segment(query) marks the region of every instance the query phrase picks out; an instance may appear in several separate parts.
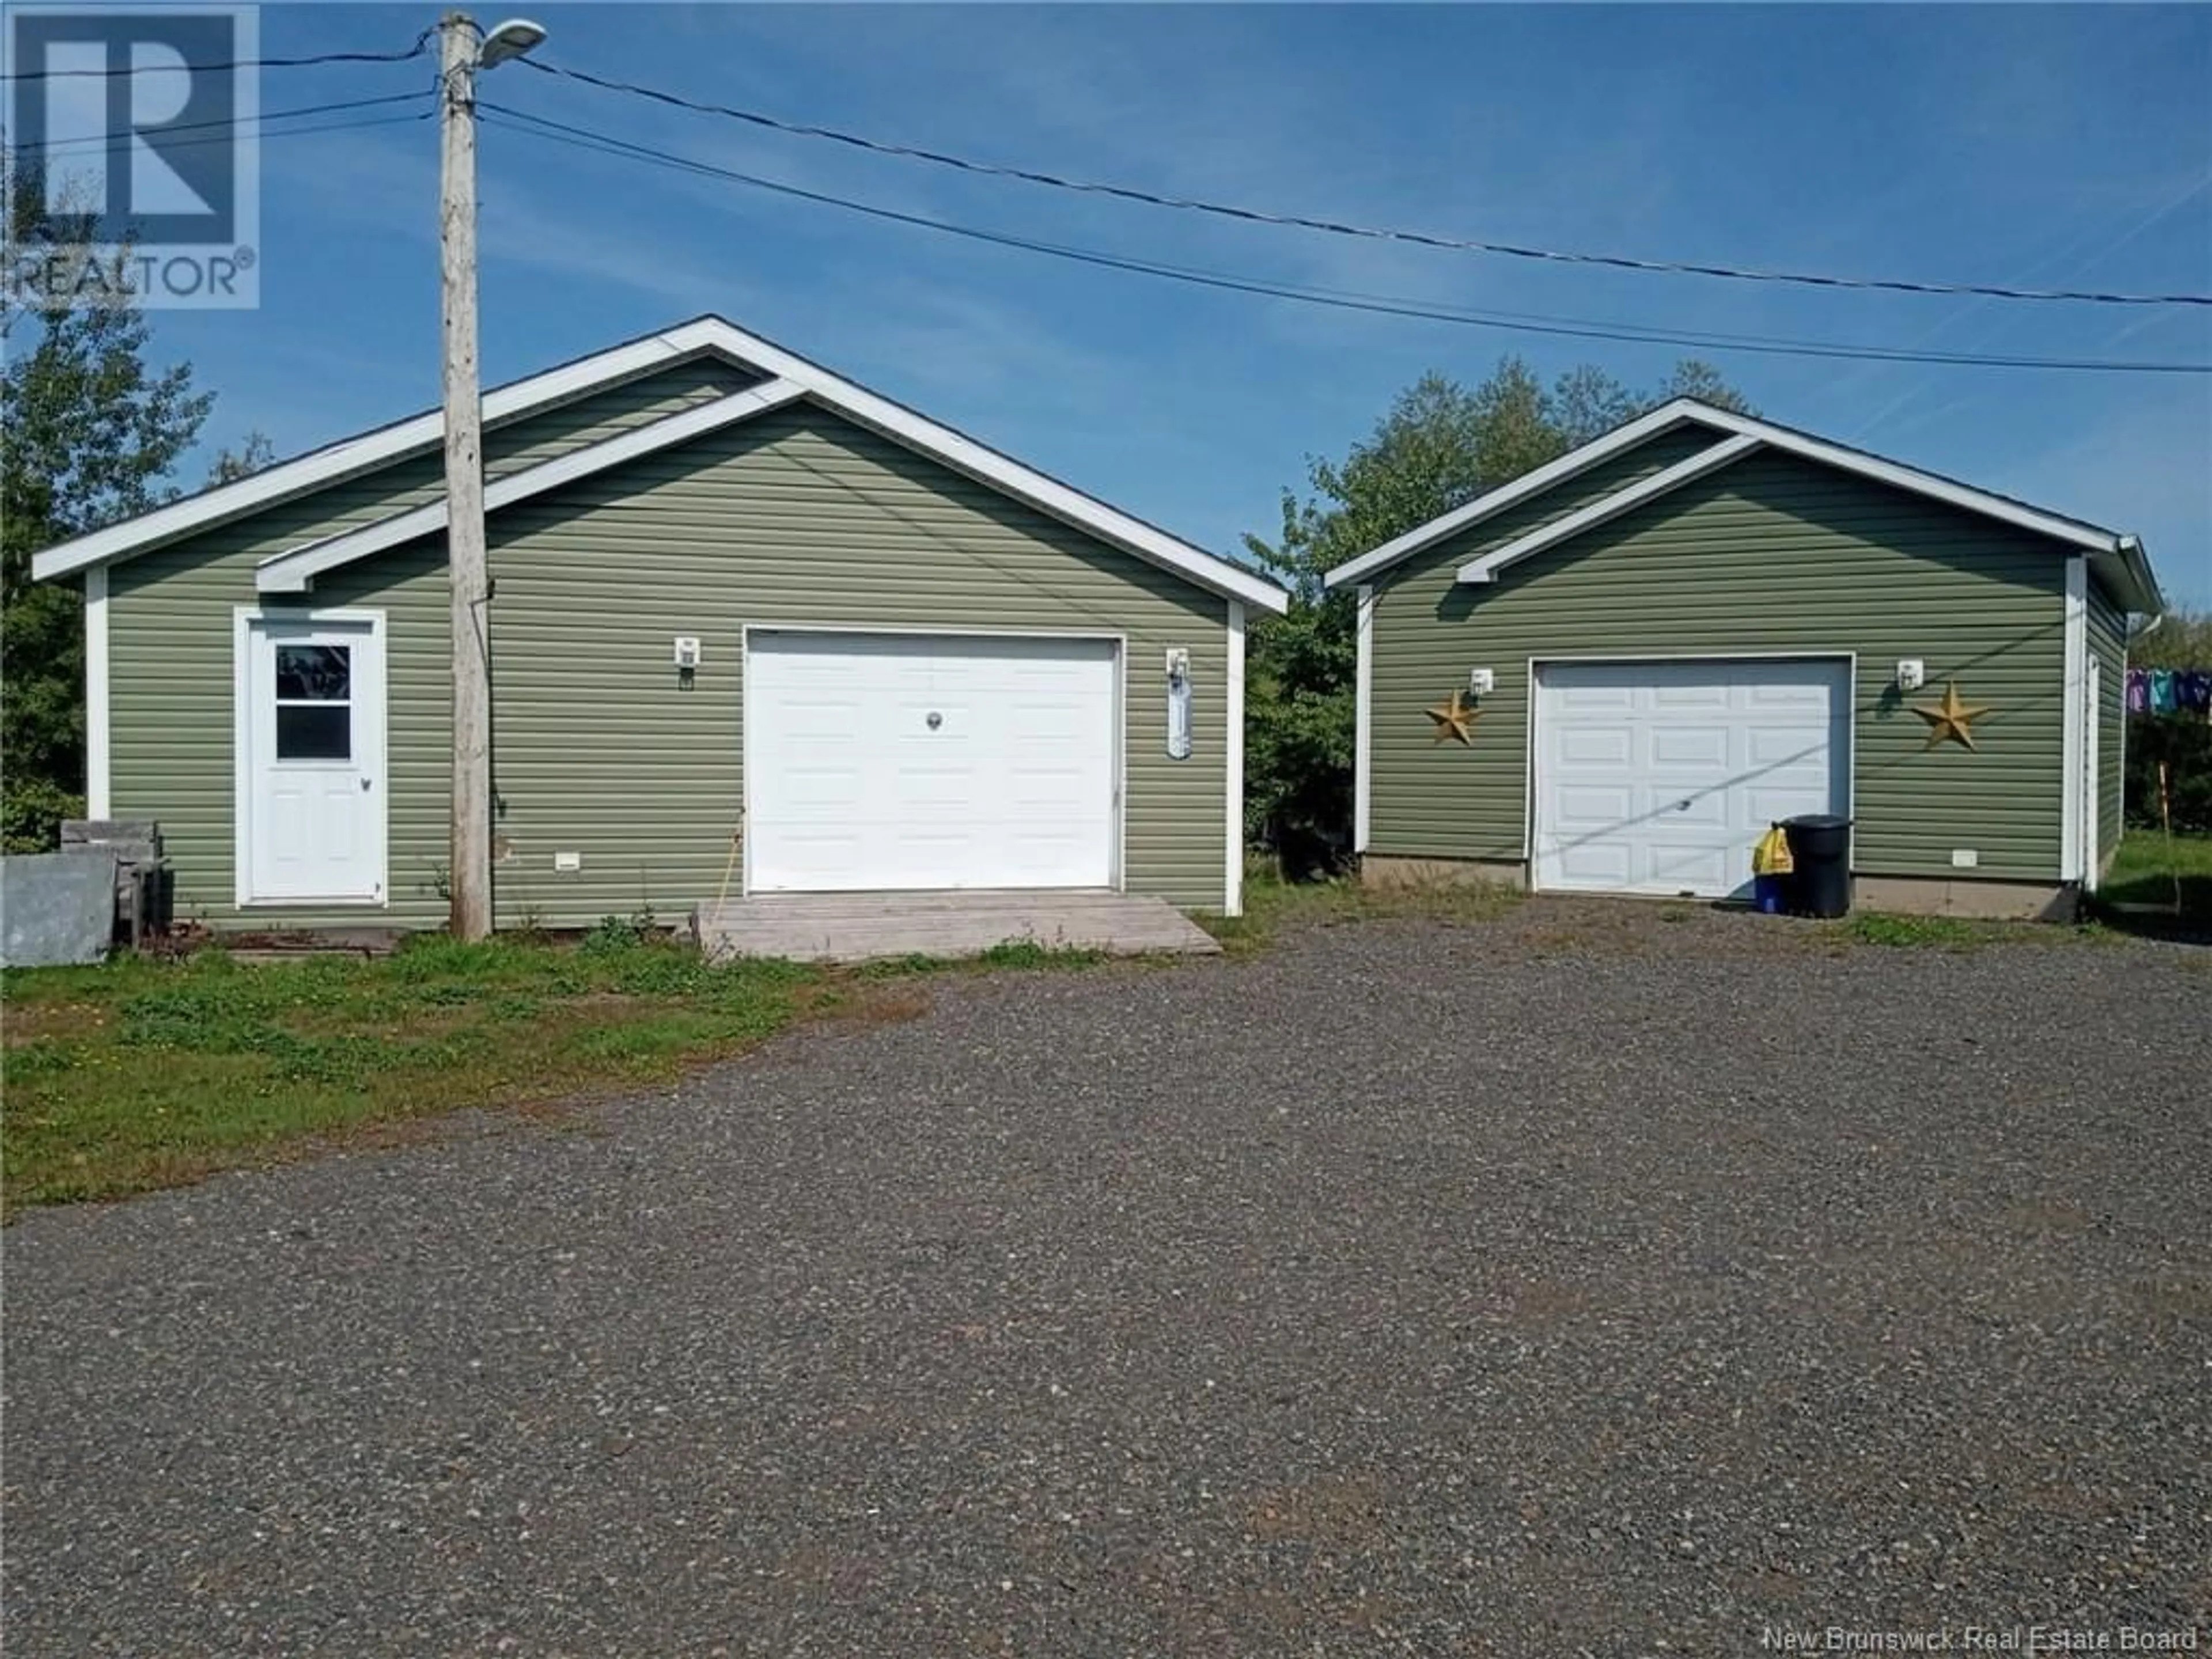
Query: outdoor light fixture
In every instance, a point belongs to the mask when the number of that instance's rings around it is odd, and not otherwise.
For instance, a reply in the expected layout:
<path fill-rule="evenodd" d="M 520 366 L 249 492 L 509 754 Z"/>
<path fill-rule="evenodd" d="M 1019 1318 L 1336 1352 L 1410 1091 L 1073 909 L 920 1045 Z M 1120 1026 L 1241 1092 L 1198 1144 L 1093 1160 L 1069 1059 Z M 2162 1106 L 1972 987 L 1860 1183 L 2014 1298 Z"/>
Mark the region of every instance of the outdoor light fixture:
<path fill-rule="evenodd" d="M 514 18 L 500 23 L 484 35 L 478 58 L 479 65 L 487 70 L 526 53 L 543 42 L 548 33 L 544 27 L 528 19 Z"/>

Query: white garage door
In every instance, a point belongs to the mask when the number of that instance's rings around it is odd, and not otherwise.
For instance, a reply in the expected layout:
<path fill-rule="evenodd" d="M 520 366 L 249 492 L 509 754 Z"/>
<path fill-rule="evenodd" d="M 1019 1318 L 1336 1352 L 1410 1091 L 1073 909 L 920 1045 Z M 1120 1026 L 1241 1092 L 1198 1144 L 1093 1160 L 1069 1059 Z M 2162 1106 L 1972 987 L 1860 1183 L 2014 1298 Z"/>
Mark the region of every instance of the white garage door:
<path fill-rule="evenodd" d="M 1540 664 L 1534 700 L 1534 882 L 1540 888 L 1719 897 L 1748 893 L 1752 848 L 1771 823 L 1801 813 L 1847 812 L 1850 709 L 1847 664 L 1837 659 Z"/>
<path fill-rule="evenodd" d="M 748 887 L 755 891 L 1108 887 L 1113 884 L 1115 838 L 1116 673 L 1111 641 L 753 631 L 748 635 L 744 720 Z"/>

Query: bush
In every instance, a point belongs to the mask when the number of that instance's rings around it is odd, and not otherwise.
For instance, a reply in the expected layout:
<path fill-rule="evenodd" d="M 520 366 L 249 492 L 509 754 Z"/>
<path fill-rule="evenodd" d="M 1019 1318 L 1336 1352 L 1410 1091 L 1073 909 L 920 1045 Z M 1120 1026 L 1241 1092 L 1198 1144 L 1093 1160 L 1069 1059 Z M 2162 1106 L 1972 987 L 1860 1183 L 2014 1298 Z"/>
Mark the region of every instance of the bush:
<path fill-rule="evenodd" d="M 0 789 L 0 849 L 9 854 L 29 854 L 57 850 L 62 820 L 83 817 L 84 799 L 46 779 L 9 777 Z"/>
<path fill-rule="evenodd" d="M 2179 832 L 2212 833 L 2212 723 L 2202 714 L 2136 714 L 2129 718 L 2125 756 L 2125 795 L 2128 822 L 2152 828 L 2161 823 L 2159 793 L 2159 767 L 2162 762 L 2167 769 L 2172 826 Z"/>

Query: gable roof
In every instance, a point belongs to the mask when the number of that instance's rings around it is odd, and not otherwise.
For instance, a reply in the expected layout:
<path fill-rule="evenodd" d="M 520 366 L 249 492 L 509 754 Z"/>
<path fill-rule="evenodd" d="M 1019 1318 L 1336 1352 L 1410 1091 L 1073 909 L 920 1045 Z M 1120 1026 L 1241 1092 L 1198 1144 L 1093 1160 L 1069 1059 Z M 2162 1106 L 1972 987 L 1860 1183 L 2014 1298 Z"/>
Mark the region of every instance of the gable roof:
<path fill-rule="evenodd" d="M 1213 592 L 1279 613 L 1288 607 L 1288 593 L 1265 576 L 1188 543 L 720 318 L 708 315 L 488 392 L 483 400 L 486 426 L 504 424 L 693 357 L 718 356 L 767 377 L 765 384 L 613 437 L 487 485 L 488 509 L 800 398 L 823 407 Z M 434 451 L 443 443 L 443 414 L 432 410 L 333 445 L 44 550 L 33 558 L 33 577 L 46 580 L 135 556 L 404 459 Z M 268 560 L 256 582 L 266 591 L 303 592 L 314 574 L 444 525 L 443 501 Z"/>
<path fill-rule="evenodd" d="M 1509 564 L 1765 449 L 1789 453 L 2021 528 L 2087 554 L 2100 580 L 2129 611 L 2155 615 L 2165 604 L 2139 539 L 1802 432 L 1689 398 L 1678 398 L 1328 572 L 1323 580 L 1329 588 L 1370 580 L 1409 557 L 1664 434 L 1688 428 L 1709 430 L 1719 441 L 1695 454 L 1465 564 L 1457 574 L 1462 582 L 1490 582 Z"/>

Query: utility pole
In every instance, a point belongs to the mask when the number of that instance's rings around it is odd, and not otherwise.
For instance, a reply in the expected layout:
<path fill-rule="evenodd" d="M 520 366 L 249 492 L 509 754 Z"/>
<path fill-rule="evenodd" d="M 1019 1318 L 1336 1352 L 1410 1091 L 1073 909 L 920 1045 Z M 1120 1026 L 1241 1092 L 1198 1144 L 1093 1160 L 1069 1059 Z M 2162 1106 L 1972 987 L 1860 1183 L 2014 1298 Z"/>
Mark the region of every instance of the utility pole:
<path fill-rule="evenodd" d="M 492 932 L 490 822 L 488 571 L 482 469 L 476 236 L 475 82 L 482 40 L 475 21 L 457 11 L 442 19 L 441 217 L 444 453 L 447 506 L 452 691 L 451 844 L 449 863 L 450 931 L 458 939 L 481 940 Z"/>
<path fill-rule="evenodd" d="M 544 38 L 545 30 L 525 19 L 509 20 L 484 37 L 471 17 L 453 11 L 441 19 L 440 104 L 441 112 L 441 214 L 443 417 L 449 574 L 452 695 L 451 842 L 449 860 L 450 932 L 458 939 L 480 940 L 492 932 L 490 729 L 489 577 L 484 508 L 477 327 L 475 82 L 477 73 L 528 51 Z"/>

